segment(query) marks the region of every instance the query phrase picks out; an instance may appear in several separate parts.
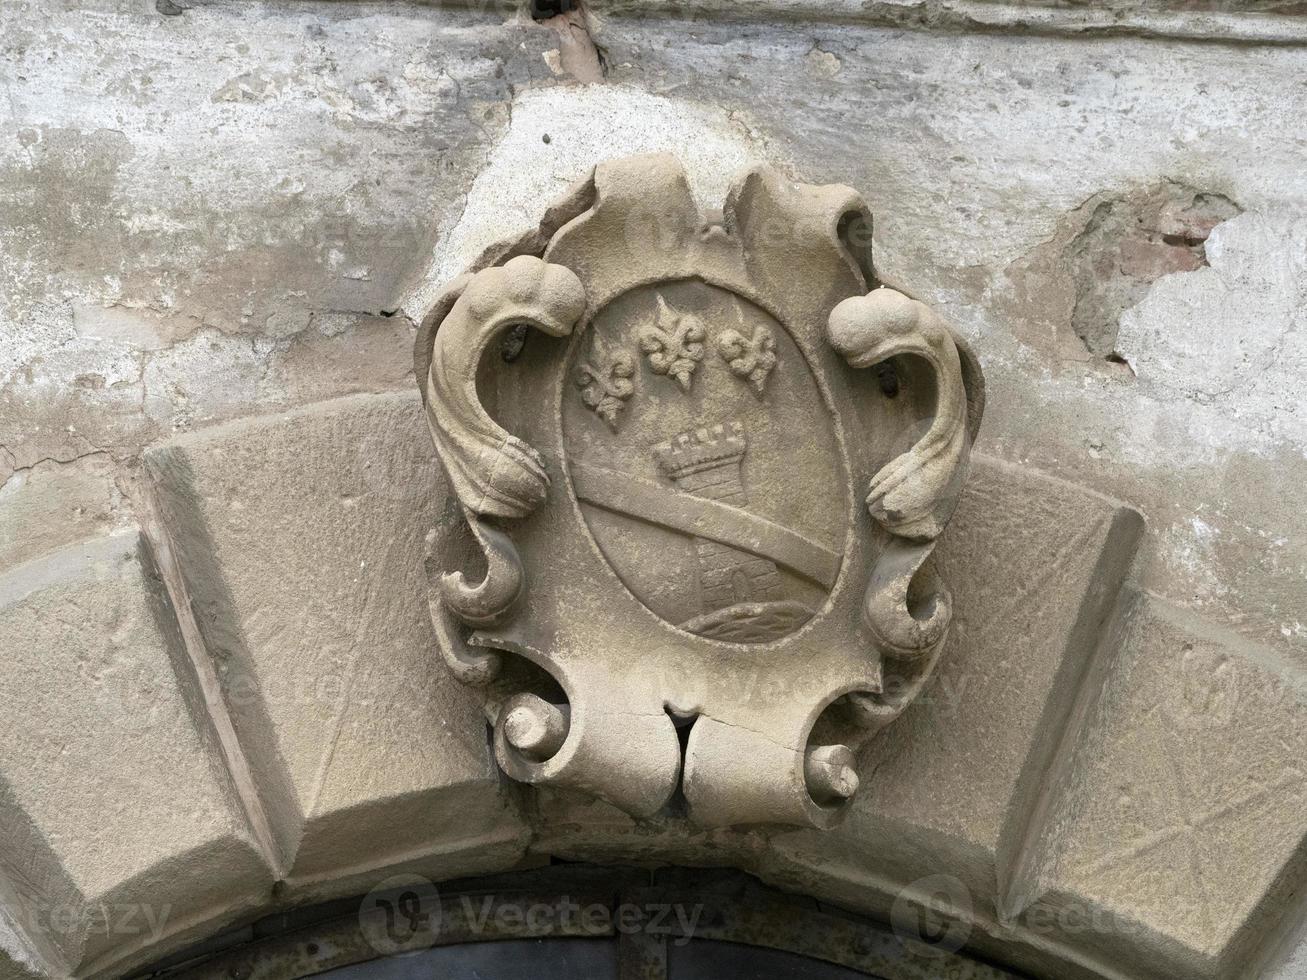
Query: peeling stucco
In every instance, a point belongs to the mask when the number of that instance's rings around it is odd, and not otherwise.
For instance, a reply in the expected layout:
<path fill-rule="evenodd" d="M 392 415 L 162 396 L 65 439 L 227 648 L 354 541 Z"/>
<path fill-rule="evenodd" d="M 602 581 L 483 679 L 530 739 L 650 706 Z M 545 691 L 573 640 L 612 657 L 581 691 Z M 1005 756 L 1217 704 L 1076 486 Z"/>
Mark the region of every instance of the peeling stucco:
<path fill-rule="evenodd" d="M 1116 348 L 1121 315 L 1139 302 L 1157 280 L 1167 275 L 1195 270 L 1207 265 L 1205 242 L 1214 227 L 1240 213 L 1238 205 L 1219 193 L 1209 193 L 1166 179 L 1152 186 L 1133 188 L 1123 193 L 1102 192 L 1064 216 L 1057 234 L 1006 270 L 1017 295 L 1014 310 L 1024 318 L 1048 318 L 1061 356 L 1074 358 L 1083 353 L 1128 366 L 1128 362 Z"/>
<path fill-rule="evenodd" d="M 146 443 L 193 425 L 352 390 L 382 390 L 403 382 L 411 339 L 405 322 L 388 318 L 416 261 L 431 245 L 442 214 L 457 207 L 483 158 L 484 144 L 504 125 L 516 86 L 555 79 L 541 57 L 557 37 L 526 19 L 472 10 L 453 12 L 361 4 L 329 9 L 301 2 L 269 11 L 222 3 L 188 6 L 181 17 L 164 17 L 141 5 L 111 1 L 62 10 L 15 1 L 0 12 L 0 305 L 0 437 L 5 471 L 102 452 L 128 463 Z"/>
<path fill-rule="evenodd" d="M 1289 444 L 1307 454 L 1307 408 L 1301 400 L 1301 380 L 1307 372 L 1307 222 L 1295 215 L 1251 215 L 1242 216 L 1216 227 L 1206 244 L 1208 267 L 1163 279 L 1154 285 L 1140 304 L 1124 315 L 1118 345 L 1144 381 L 1160 391 L 1212 409 L 1241 429 L 1240 446 L 1263 454 Z"/>
<path fill-rule="evenodd" d="M 686 100 L 651 95 L 632 85 L 594 85 L 523 91 L 513 102 L 510 123 L 470 187 L 461 213 L 441 231 L 427 274 L 404 303 L 405 312 L 417 321 L 439 286 L 456 276 L 488 246 L 530 228 L 538 219 L 540 202 L 554 200 L 602 160 L 616 156 L 663 151 L 674 153 L 682 160 L 702 207 L 719 208 L 732 178 L 755 163 L 781 164 L 738 118 L 725 111 Z"/>
<path fill-rule="evenodd" d="M 1183 43 L 1160 27 L 1165 16 L 1123 4 L 1116 14 L 1158 39 L 1042 33 L 1034 21 L 974 31 L 955 16 L 998 18 L 1003 5 L 944 5 L 936 20 L 890 27 L 877 12 L 806 9 L 764 25 L 716 8 L 682 21 L 607 3 L 592 3 L 577 43 L 592 46 L 598 77 L 565 66 L 558 26 L 536 24 L 513 6 L 199 2 L 173 17 L 125 0 L 96 0 L 70 11 L 14 0 L 0 8 L 0 461 L 6 507 L 16 507 L 50 462 L 106 458 L 130 472 L 142 447 L 174 432 L 352 391 L 406 387 L 412 324 L 436 288 L 488 244 L 533 223 L 540 208 L 603 157 L 667 149 L 683 158 L 702 203 L 714 208 L 734 173 L 762 161 L 805 179 L 856 186 L 876 213 L 877 267 L 944 313 L 979 350 L 991 386 L 980 449 L 1128 500 L 1151 518 L 1139 584 L 1307 661 L 1303 588 L 1307 546 L 1295 493 L 1307 478 L 1301 399 L 1304 232 L 1297 217 L 1307 190 L 1301 54 L 1291 47 Z M 1097 205 L 1174 185 L 1237 204 L 1244 214 L 1216 225 L 1184 272 L 1145 277 L 1116 316 L 1115 363 L 1087 349 L 1074 330 L 1075 276 L 1063 253 Z M 130 477 L 96 491 L 106 507 Z"/>

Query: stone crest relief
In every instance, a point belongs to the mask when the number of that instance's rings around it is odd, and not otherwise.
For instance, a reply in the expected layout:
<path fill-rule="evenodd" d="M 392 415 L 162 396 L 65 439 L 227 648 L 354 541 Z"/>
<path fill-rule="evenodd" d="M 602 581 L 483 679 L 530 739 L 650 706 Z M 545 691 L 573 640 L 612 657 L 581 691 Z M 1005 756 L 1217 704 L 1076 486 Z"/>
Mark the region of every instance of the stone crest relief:
<path fill-rule="evenodd" d="M 842 816 L 858 788 L 857 750 L 903 710 L 933 671 L 948 629 L 952 604 L 929 559 L 961 491 L 983 404 L 983 377 L 967 348 L 928 307 L 877 281 L 870 260 L 870 215 L 851 189 L 791 184 L 764 168 L 744 175 L 717 214 L 702 214 L 675 159 L 654 155 L 603 163 L 549 212 L 537 230 L 498 247 L 441 293 L 419 332 L 416 361 L 433 438 L 461 513 L 432 532 L 429 565 L 432 620 L 445 661 L 460 679 L 482 690 L 500 766 L 517 781 L 587 792 L 642 818 L 679 803 L 700 826 L 774 823 L 829 827 Z M 526 327 L 526 340 L 507 351 L 501 336 Z"/>

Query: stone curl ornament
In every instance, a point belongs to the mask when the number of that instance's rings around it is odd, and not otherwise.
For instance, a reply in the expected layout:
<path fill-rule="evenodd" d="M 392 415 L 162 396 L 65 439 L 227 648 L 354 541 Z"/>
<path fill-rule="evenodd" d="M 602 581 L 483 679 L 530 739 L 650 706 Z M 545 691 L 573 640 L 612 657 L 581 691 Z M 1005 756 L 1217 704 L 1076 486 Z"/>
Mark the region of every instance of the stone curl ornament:
<path fill-rule="evenodd" d="M 677 804 L 701 827 L 770 823 L 830 828 L 845 814 L 858 789 L 857 752 L 911 702 L 937 664 L 951 620 L 951 597 L 932 567 L 931 552 L 957 504 L 983 408 L 983 374 L 966 344 L 929 307 L 879 282 L 870 262 L 871 217 L 858 195 L 846 187 L 793 184 L 767 168 L 754 169 L 734 184 L 720 213 L 701 213 L 677 160 L 656 154 L 601 163 L 523 237 L 495 247 L 439 295 L 420 328 L 415 359 L 430 430 L 459 510 L 429 535 L 430 604 L 438 642 L 449 670 L 483 692 L 498 764 L 515 781 L 590 793 L 641 819 Z"/>

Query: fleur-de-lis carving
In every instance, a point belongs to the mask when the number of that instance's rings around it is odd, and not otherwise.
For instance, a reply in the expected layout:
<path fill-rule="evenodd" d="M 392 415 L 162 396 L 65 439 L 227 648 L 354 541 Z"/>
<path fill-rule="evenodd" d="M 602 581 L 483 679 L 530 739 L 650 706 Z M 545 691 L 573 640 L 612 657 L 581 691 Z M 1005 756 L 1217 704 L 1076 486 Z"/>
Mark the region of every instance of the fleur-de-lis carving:
<path fill-rule="evenodd" d="M 736 330 L 729 328 L 716 336 L 717 351 L 735 375 L 747 381 L 759 395 L 763 394 L 768 377 L 777 364 L 775 339 L 765 326 L 759 325 L 753 331 L 750 338 Z"/>
<path fill-rule="evenodd" d="M 656 374 L 672 377 L 685 392 L 689 390 L 693 374 L 704 354 L 705 327 L 694 314 L 674 314 L 660 293 L 656 321 L 644 327 L 639 334 L 640 349 L 647 357 L 651 370 Z"/>
<path fill-rule="evenodd" d="M 619 414 L 634 391 L 633 377 L 635 372 L 635 363 L 631 355 L 623 351 L 606 357 L 601 355 L 595 358 L 603 366 L 597 369 L 592 363 L 583 361 L 579 367 L 576 382 L 581 394 L 582 401 L 607 423 L 613 431 L 617 431 Z"/>

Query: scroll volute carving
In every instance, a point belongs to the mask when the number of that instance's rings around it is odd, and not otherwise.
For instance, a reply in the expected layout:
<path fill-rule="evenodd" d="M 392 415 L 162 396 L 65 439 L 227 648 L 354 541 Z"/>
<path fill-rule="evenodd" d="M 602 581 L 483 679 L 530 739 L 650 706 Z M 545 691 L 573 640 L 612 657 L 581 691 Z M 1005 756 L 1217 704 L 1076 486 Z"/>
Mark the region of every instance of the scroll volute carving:
<path fill-rule="evenodd" d="M 887 286 L 844 300 L 832 310 L 828 323 L 830 342 L 852 368 L 870 368 L 901 356 L 921 358 L 935 380 L 936 402 L 925 433 L 908 450 L 892 459 L 869 480 L 866 506 L 872 518 L 891 535 L 872 572 L 863 608 L 863 620 L 886 656 L 903 664 L 911 679 L 891 697 L 854 697 L 861 710 L 884 724 L 893 719 L 924 684 L 934 663 L 912 667 L 938 654 L 952 619 L 952 597 L 928 564 L 934 544 L 952 516 L 968 475 L 971 445 L 983 411 L 983 377 L 971 351 L 930 307 Z"/>
<path fill-rule="evenodd" d="M 721 219 L 701 215 L 676 160 L 655 155 L 603 163 L 531 232 L 446 289 L 421 332 L 417 354 L 430 429 L 459 508 L 483 559 L 464 568 L 446 527 L 433 538 L 432 618 L 445 661 L 460 679 L 483 689 L 499 764 L 513 779 L 595 795 L 644 818 L 682 794 L 691 820 L 706 827 L 758 822 L 830 827 L 845 814 L 858 788 L 857 751 L 902 710 L 933 671 L 949 627 L 952 600 L 929 558 L 962 490 L 983 403 L 983 381 L 973 354 L 928 306 L 874 281 L 864 241 L 852 242 L 850 228 L 870 229 L 870 218 L 853 190 L 792 184 L 767 169 L 751 171 L 730 193 Z M 932 378 L 933 408 L 916 429 L 898 433 L 907 450 L 886 459 L 883 428 L 904 427 L 903 413 L 887 407 L 871 367 L 910 361 Z M 517 363 L 485 360 L 505 330 L 525 328 L 557 339 Z M 478 375 L 498 371 L 511 434 L 478 401 Z M 747 685 L 761 673 L 773 679 L 780 696 L 759 697 Z"/>
<path fill-rule="evenodd" d="M 453 636 L 449 616 L 466 625 L 487 626 L 504 617 L 516 603 L 524 587 L 522 564 L 510 536 L 486 519 L 525 517 L 544 501 L 550 481 L 539 452 L 499 426 L 482 406 L 477 389 L 478 368 L 484 355 L 507 331 L 524 326 L 558 338 L 569 335 L 585 309 L 584 289 L 574 272 L 531 256 L 519 256 L 468 276 L 434 339 L 425 385 L 425 403 L 429 427 L 451 488 L 485 556 L 486 570 L 479 583 L 469 585 L 461 569 L 444 573 L 439 580 L 439 608 L 435 610 L 448 645 Z M 467 653 L 459 642 L 452 645 L 460 654 L 450 658 L 450 666 L 465 681 L 485 681 L 495 660 Z"/>

